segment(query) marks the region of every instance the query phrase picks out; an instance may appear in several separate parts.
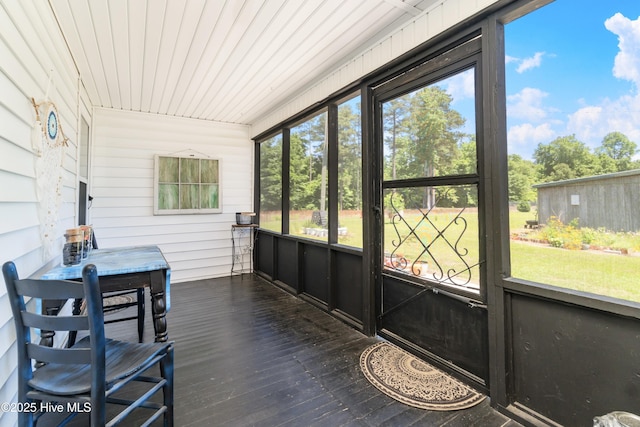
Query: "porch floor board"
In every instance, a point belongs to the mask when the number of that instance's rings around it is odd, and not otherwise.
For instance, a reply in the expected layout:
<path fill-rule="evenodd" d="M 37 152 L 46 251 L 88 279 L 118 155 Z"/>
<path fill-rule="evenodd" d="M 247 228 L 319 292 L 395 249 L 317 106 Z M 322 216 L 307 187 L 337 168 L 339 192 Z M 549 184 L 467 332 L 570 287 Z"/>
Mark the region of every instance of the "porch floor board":
<path fill-rule="evenodd" d="M 439 412 L 416 409 L 393 400 L 380 392 L 366 380 L 359 367 L 359 358 L 362 351 L 378 339 L 364 335 L 324 312 L 254 275 L 244 275 L 174 284 L 171 290 L 171 309 L 167 316 L 169 339 L 175 341 L 175 425 L 180 426 L 391 426 L 496 426 L 515 427 L 521 425 L 491 408 L 487 400 L 470 409 L 453 412 Z M 107 325 L 107 337 L 137 341 L 136 323 L 132 321 Z M 150 309 L 147 303 L 145 342 L 153 339 Z M 87 418 L 76 417 L 72 425 L 85 425 Z M 132 417 L 123 425 L 134 426 L 141 422 Z"/>

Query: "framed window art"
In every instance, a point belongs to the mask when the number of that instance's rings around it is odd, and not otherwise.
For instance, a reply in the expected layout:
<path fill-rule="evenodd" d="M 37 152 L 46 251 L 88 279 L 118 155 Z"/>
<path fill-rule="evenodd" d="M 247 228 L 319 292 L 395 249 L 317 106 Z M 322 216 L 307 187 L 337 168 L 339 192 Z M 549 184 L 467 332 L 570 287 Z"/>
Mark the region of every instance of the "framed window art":
<path fill-rule="evenodd" d="M 203 157 L 188 156 L 156 155 L 155 160 L 154 191 L 154 215 L 179 214 L 191 214 L 222 213 L 221 198 L 221 160 Z"/>

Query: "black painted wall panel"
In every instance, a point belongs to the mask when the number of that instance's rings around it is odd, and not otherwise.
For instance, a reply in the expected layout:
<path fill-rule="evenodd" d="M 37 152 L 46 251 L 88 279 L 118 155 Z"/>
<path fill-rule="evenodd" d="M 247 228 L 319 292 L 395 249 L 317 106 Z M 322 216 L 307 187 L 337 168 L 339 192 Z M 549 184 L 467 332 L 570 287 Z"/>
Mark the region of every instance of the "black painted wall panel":
<path fill-rule="evenodd" d="M 254 266 L 255 270 L 260 271 L 272 278 L 274 274 L 274 255 L 273 250 L 274 236 L 257 231 L 257 235 L 256 239 L 255 264 Z"/>
<path fill-rule="evenodd" d="M 335 301 L 335 308 L 340 310 L 361 321 L 362 321 L 363 304 L 362 277 L 362 256 L 343 252 L 333 251 L 333 270 Z"/>
<path fill-rule="evenodd" d="M 547 417 L 566 426 L 591 425 L 593 417 L 617 410 L 640 414 L 640 321 L 587 308 L 515 294 L 511 297 L 512 304 L 514 388 L 517 401 Z"/>
<path fill-rule="evenodd" d="M 301 244 L 303 248 L 303 272 L 304 282 L 302 287 L 302 291 L 327 304 L 329 296 L 328 281 L 328 252 L 326 247 L 317 246 L 309 244 Z"/>
<path fill-rule="evenodd" d="M 443 295 L 438 295 L 428 290 L 396 309 L 393 308 L 408 298 L 414 296 L 425 288 L 385 276 L 383 294 L 383 312 L 390 311 L 382 318 L 381 327 L 444 359 L 488 382 L 488 354 L 487 341 L 488 327 L 486 310 L 479 308 L 470 308 L 467 304 Z"/>
<path fill-rule="evenodd" d="M 297 243 L 292 240 L 279 238 L 276 243 L 278 256 L 277 259 L 277 278 L 278 280 L 296 290 L 298 290 L 298 262 Z"/>

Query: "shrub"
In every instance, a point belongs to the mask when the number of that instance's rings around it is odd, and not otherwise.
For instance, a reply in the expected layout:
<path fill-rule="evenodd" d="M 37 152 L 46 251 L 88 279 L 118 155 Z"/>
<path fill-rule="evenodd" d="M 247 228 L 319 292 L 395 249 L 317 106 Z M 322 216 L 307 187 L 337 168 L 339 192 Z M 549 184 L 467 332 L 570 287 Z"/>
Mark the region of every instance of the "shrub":
<path fill-rule="evenodd" d="M 585 244 L 591 244 L 595 241 L 597 234 L 595 230 L 591 228 L 585 227 L 580 229 L 582 236 L 582 243 Z"/>
<path fill-rule="evenodd" d="M 520 212 L 530 212 L 531 210 L 531 206 L 529 202 L 530 201 L 523 200 L 519 202 L 517 206 L 517 210 Z"/>
<path fill-rule="evenodd" d="M 550 242 L 553 240 L 559 239 L 561 233 L 564 226 L 562 222 L 555 216 L 551 216 L 547 222 L 546 226 L 541 230 L 540 235 L 541 238 Z"/>
<path fill-rule="evenodd" d="M 549 244 L 553 247 L 559 248 L 563 247 L 563 241 L 561 238 L 557 237 L 552 237 L 548 239 Z"/>
<path fill-rule="evenodd" d="M 544 227 L 529 234 L 530 237 L 547 242 L 550 246 L 574 250 L 582 249 L 583 245 L 590 245 L 595 248 L 614 248 L 619 250 L 624 253 L 638 251 L 640 250 L 640 233 L 635 233 L 613 232 L 601 227 L 596 229 L 587 227 L 579 228 L 579 220 L 576 218 L 565 225 L 558 217 L 552 215 Z"/>
<path fill-rule="evenodd" d="M 571 250 L 577 250 L 581 249 L 582 245 L 582 236 L 580 230 L 573 228 L 568 227 L 565 232 L 563 236 L 563 248 Z"/>

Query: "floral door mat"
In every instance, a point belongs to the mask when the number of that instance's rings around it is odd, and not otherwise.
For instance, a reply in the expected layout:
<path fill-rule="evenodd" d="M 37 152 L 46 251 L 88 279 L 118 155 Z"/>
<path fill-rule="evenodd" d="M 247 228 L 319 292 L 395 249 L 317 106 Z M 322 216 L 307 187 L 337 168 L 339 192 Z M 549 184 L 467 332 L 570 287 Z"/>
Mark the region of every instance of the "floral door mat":
<path fill-rule="evenodd" d="M 378 389 L 389 396 L 405 404 L 422 409 L 441 411 L 449 411 L 469 408 L 483 401 L 486 396 L 482 395 L 461 382 L 424 361 L 401 349 L 387 342 L 379 342 L 365 349 L 360 358 L 360 366 L 367 379 Z"/>

